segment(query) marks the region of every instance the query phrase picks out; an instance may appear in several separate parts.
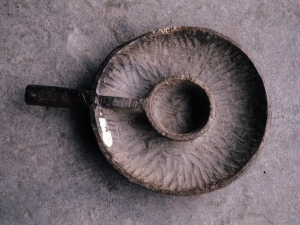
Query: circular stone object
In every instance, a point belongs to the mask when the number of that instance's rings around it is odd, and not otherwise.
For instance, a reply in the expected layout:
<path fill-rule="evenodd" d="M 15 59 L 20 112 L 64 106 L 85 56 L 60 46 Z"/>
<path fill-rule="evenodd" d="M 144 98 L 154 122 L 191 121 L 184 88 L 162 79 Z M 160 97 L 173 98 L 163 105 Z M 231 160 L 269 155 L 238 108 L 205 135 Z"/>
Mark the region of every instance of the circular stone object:
<path fill-rule="evenodd" d="M 142 99 L 147 98 L 156 84 L 170 77 L 183 74 L 204 84 L 214 102 L 214 115 L 207 130 L 194 139 L 185 141 L 172 140 L 158 133 L 151 124 L 144 112 L 132 109 L 106 108 L 95 104 L 91 107 L 92 123 L 100 148 L 108 160 L 117 170 L 131 181 L 156 192 L 180 195 L 189 195 L 205 193 L 224 187 L 241 176 L 255 160 L 262 147 L 269 124 L 269 109 L 265 89 L 261 78 L 256 68 L 247 56 L 231 41 L 226 37 L 211 30 L 199 28 L 181 27 L 163 29 L 148 33 L 120 46 L 112 52 L 100 67 L 97 75 L 95 88 L 98 95 L 121 97 L 125 98 Z M 156 103 L 158 113 L 170 114 L 170 118 L 160 121 L 166 128 L 180 133 L 191 132 L 198 129 L 206 118 L 209 111 L 206 100 L 210 97 L 202 94 L 204 113 L 192 103 L 196 100 L 192 98 L 184 101 L 184 97 L 177 97 L 182 103 L 171 100 L 174 95 L 169 92 Z M 183 88 L 190 87 L 184 91 L 202 95 L 199 91 L 189 82 L 182 86 L 172 86 L 172 91 Z M 188 125 L 183 129 L 175 124 L 176 116 L 176 109 L 180 111 L 177 121 L 183 120 Z M 182 112 L 181 107 L 195 108 L 194 114 Z M 168 112 L 159 112 L 159 108 L 163 101 L 169 101 L 160 107 L 169 108 Z M 170 98 L 164 99 L 168 94 Z M 174 117 L 174 127 L 172 121 Z"/>

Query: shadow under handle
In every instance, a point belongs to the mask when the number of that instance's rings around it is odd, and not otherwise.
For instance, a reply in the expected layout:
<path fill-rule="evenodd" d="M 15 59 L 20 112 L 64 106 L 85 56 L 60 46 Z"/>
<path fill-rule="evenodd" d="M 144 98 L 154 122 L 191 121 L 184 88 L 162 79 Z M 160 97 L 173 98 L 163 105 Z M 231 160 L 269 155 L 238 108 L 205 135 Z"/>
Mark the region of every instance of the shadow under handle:
<path fill-rule="evenodd" d="M 25 100 L 26 104 L 31 105 L 35 105 L 52 107 L 69 108 L 84 108 L 89 106 L 94 103 L 95 103 L 104 107 L 110 107 L 127 108 L 138 109 L 143 110 L 144 99 L 134 99 L 118 97 L 106 96 L 99 96 L 93 91 L 77 89 L 73 89 L 67 88 L 50 86 L 34 85 L 27 85 L 25 92 Z"/>

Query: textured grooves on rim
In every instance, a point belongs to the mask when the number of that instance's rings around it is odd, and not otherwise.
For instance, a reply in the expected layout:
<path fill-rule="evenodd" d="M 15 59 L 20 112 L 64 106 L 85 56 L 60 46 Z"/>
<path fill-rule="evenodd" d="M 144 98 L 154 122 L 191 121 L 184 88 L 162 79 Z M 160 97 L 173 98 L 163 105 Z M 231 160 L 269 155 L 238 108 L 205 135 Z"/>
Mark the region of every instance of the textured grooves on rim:
<path fill-rule="evenodd" d="M 92 124 L 100 146 L 110 163 L 129 179 L 134 182 L 152 190 L 170 194 L 190 195 L 208 192 L 225 186 L 240 176 L 250 166 L 257 156 L 259 146 L 264 137 L 268 116 L 268 109 L 265 90 L 261 79 L 257 71 L 247 56 L 235 46 L 212 31 L 194 28 L 178 28 L 169 30 L 153 32 L 140 37 L 116 50 L 104 61 L 96 79 L 98 83 L 97 92 L 106 95 L 135 98 L 143 98 L 147 96 L 153 86 L 161 79 L 176 73 L 187 74 L 200 80 L 206 84 L 211 91 L 216 103 L 216 117 L 210 129 L 201 137 L 193 141 L 185 142 L 171 141 L 161 136 L 154 131 L 144 114 L 135 112 L 115 110 L 92 106 L 91 111 Z M 101 132 L 95 124 L 100 112 L 107 122 L 108 129 L 113 135 L 114 145 L 110 148 L 106 148 L 103 144 L 101 138 Z"/>

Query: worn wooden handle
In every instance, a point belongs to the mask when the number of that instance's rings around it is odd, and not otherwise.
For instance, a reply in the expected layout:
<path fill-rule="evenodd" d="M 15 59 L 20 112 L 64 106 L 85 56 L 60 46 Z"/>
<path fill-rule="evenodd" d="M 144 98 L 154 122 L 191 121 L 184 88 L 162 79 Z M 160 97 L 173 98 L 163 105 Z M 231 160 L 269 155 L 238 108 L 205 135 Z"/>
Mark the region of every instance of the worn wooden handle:
<path fill-rule="evenodd" d="M 86 90 L 82 90 L 72 89 L 60 87 L 47 86 L 37 85 L 27 85 L 25 92 L 25 102 L 29 105 L 34 105 L 54 107 L 69 108 L 82 108 L 87 107 L 93 103 L 95 103 L 104 107 L 113 107 L 126 108 L 143 109 L 143 99 L 132 99 L 119 97 L 105 96 L 97 96 L 95 92 Z"/>
<path fill-rule="evenodd" d="M 27 85 L 25 92 L 25 102 L 29 105 L 34 105 L 54 107 L 69 108 L 82 108 L 87 107 L 93 103 L 96 95 L 94 91 L 72 89 L 60 87 L 47 86 L 35 85 Z"/>

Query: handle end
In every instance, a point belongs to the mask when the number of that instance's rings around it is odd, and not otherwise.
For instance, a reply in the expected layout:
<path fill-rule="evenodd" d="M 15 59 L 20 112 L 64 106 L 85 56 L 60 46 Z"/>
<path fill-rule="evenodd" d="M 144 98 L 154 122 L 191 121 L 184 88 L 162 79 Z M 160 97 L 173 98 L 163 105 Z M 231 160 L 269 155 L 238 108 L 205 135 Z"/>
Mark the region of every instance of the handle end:
<path fill-rule="evenodd" d="M 39 98 L 37 90 L 38 90 L 37 85 L 28 85 L 27 87 L 26 85 L 25 94 L 25 100 L 26 104 L 31 105 L 39 105 Z"/>
<path fill-rule="evenodd" d="M 94 92 L 85 90 L 79 90 L 66 88 L 49 86 L 33 85 L 28 85 L 25 90 L 25 100 L 26 104 L 31 105 L 47 106 L 51 107 L 72 108 L 82 108 L 87 107 L 93 103 L 96 94 Z"/>

